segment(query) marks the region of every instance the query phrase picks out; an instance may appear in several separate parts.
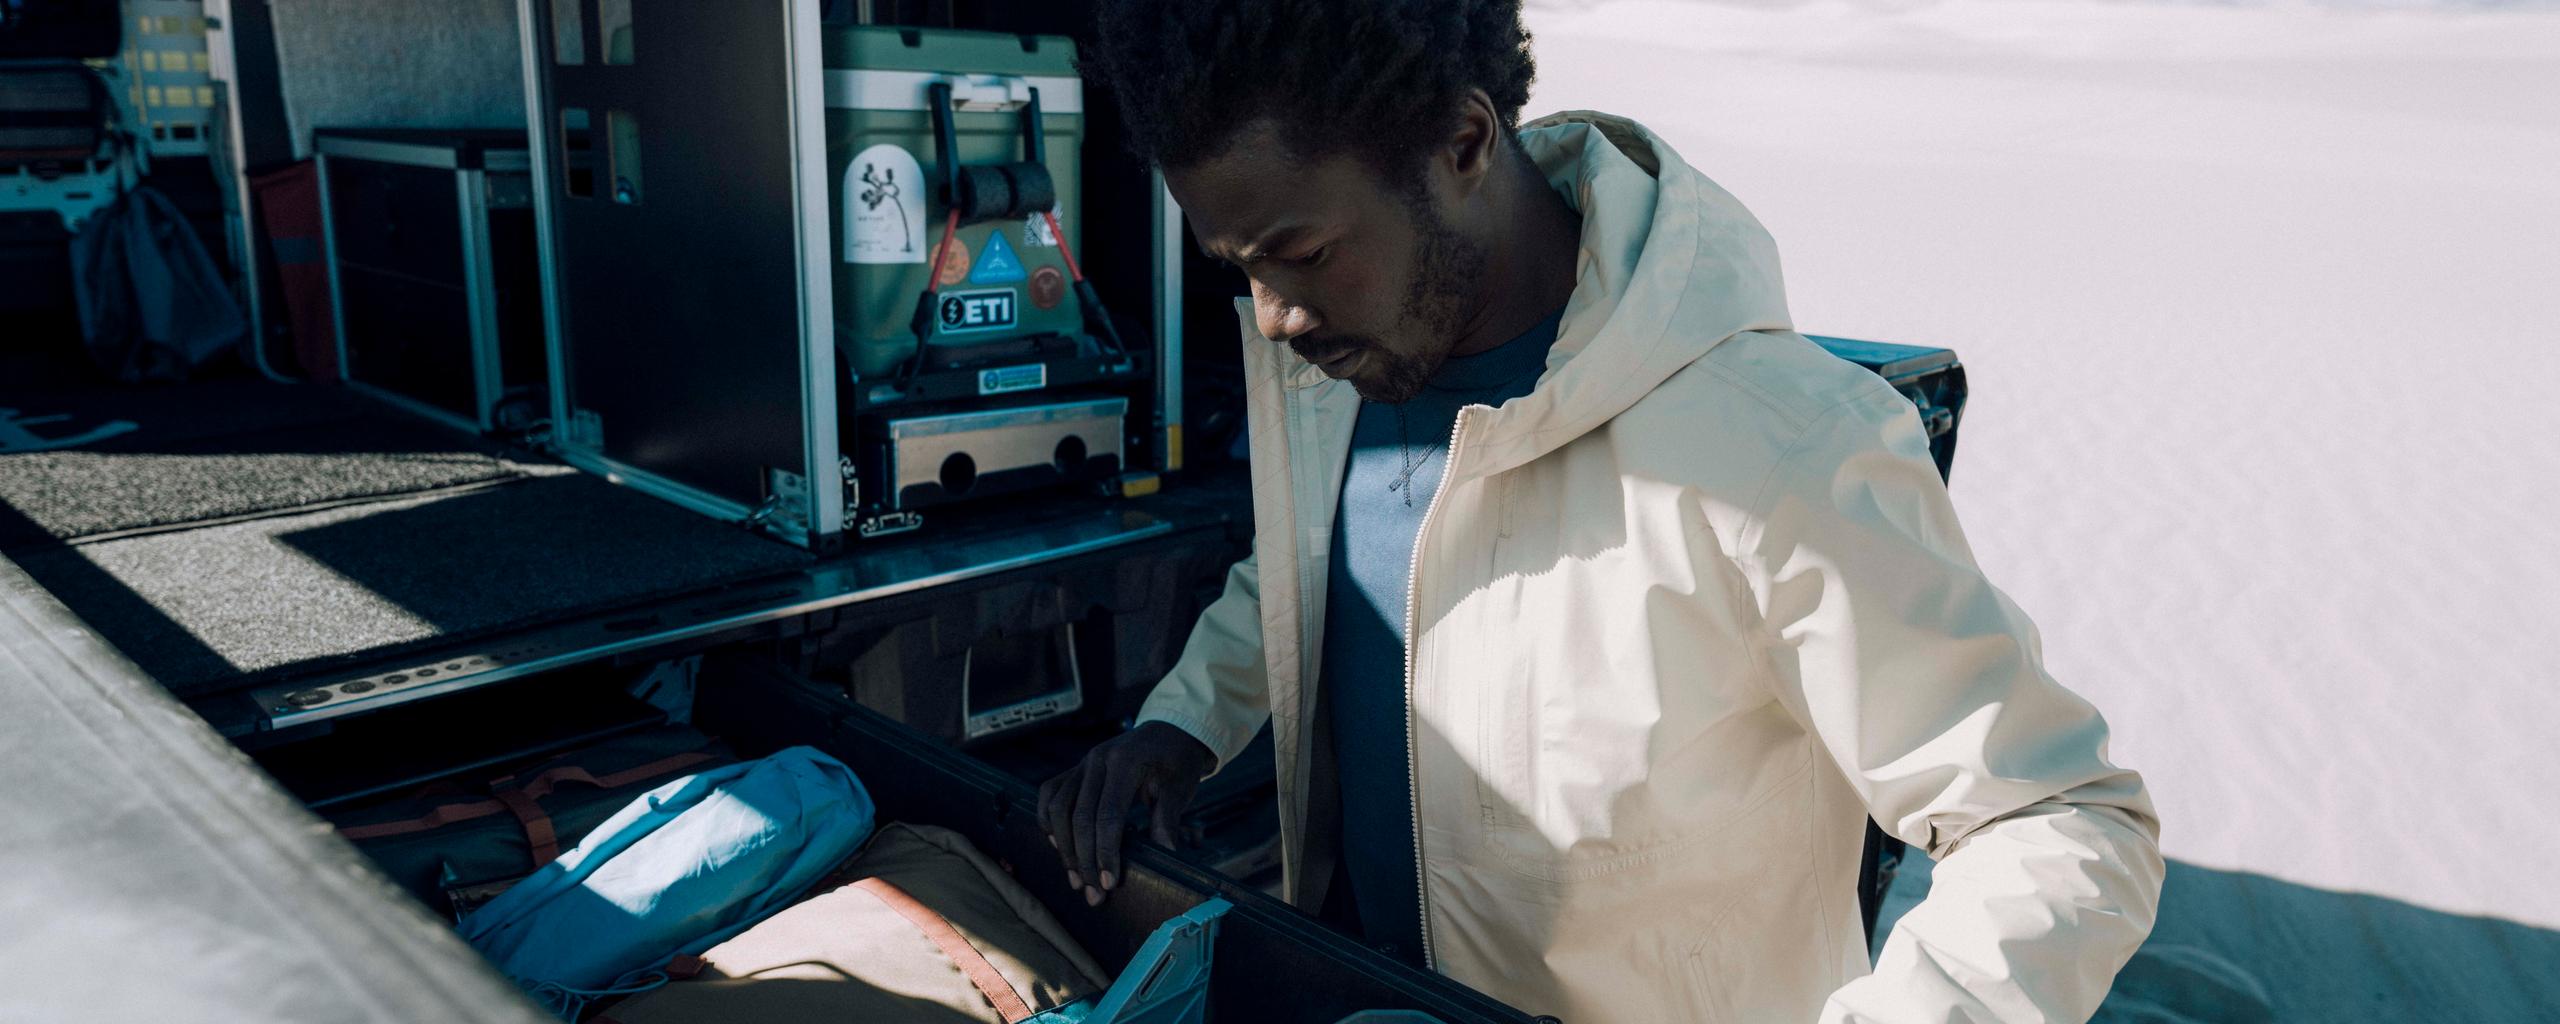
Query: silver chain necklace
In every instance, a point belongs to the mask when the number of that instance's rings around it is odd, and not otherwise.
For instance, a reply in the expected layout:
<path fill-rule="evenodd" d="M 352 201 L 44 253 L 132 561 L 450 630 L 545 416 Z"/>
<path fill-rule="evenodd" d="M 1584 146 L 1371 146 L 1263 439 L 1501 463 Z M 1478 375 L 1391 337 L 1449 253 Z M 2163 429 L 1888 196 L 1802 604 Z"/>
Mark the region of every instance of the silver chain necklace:
<path fill-rule="evenodd" d="M 1416 455 L 1409 444 L 1406 412 L 1403 403 L 1395 406 L 1399 439 L 1399 451 L 1402 467 L 1400 474 L 1389 486 L 1390 492 L 1401 492 L 1406 507 L 1413 506 L 1411 483 L 1412 477 L 1429 459 L 1441 442 L 1436 442 Z"/>
<path fill-rule="evenodd" d="M 1410 444 L 1406 403 L 1395 403 L 1402 472 L 1388 486 L 1389 492 L 1401 492 L 1406 506 L 1413 506 L 1411 479 L 1445 443 L 1445 439 L 1437 441 L 1415 453 Z M 1524 377 L 1544 371 L 1542 362 L 1503 382 L 1484 387 L 1442 387 L 1425 382 L 1424 389 L 1449 394 L 1477 395 L 1506 388 Z"/>

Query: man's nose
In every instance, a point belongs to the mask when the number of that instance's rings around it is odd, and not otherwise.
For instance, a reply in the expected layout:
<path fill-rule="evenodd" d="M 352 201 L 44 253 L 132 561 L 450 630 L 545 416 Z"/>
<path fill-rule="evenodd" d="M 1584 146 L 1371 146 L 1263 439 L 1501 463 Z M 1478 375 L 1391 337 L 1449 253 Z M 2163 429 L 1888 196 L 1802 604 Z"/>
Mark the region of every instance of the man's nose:
<path fill-rule="evenodd" d="M 1256 307 L 1257 327 L 1266 339 L 1283 343 L 1314 330 L 1319 323 L 1311 310 L 1301 303 L 1292 301 L 1260 283 L 1256 283 L 1252 286 Z"/>

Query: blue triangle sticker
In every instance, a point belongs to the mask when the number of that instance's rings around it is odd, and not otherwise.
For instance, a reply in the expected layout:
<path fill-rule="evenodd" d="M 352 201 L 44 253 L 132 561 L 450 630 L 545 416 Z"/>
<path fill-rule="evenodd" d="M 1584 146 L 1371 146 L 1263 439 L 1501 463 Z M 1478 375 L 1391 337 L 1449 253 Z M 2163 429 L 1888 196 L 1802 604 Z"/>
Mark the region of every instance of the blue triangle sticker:
<path fill-rule="evenodd" d="M 967 281 L 974 284 L 1002 284 L 1023 282 L 1027 276 L 1024 266 L 1007 240 L 1002 229 L 989 234 L 987 243 L 976 261 Z"/>

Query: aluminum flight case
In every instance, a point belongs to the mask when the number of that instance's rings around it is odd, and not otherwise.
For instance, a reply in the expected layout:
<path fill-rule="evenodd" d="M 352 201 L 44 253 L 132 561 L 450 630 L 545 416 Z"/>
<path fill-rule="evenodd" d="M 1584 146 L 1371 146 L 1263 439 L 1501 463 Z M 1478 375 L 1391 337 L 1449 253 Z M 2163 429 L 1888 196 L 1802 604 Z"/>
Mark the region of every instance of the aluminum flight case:
<path fill-rule="evenodd" d="M 889 32 L 844 23 L 851 6 L 814 0 L 749 0 L 713 5 L 597 5 L 518 0 L 538 235 L 550 282 L 553 441 L 565 462 L 702 514 L 750 526 L 822 554 L 921 525 L 928 505 L 935 520 L 1007 516 L 1043 494 L 989 500 L 1015 488 L 1123 483 L 1127 494 L 1180 467 L 1180 437 L 1179 212 L 1147 170 L 1115 156 L 1085 155 L 1115 173 L 1056 177 L 1057 229 L 1015 215 L 959 224 L 952 257 L 933 267 L 912 248 L 938 243 L 947 210 L 927 207 L 945 178 L 942 149 L 967 172 L 1037 163 L 1030 139 L 1068 139 L 1089 116 L 1062 38 L 937 31 Z M 1102 351 L 1053 329 L 1084 297 L 1049 238 L 1073 242 L 1079 267 L 1139 266 L 1090 283 L 1114 311 L 1120 343 Z M 1018 422 L 978 421 L 965 462 L 942 450 L 920 468 L 927 418 L 993 411 Z M 1112 412 L 1021 423 L 1024 407 L 1123 399 L 1116 444 L 1097 443 L 1086 429 Z M 970 344 L 892 345 L 882 326 L 912 323 L 933 339 L 962 333 Z M 940 327 L 906 283 L 941 279 Z M 951 145 L 934 130 L 932 97 L 948 97 Z M 940 357 L 888 369 L 898 351 L 931 347 Z M 975 331 L 1008 320 L 1033 335 Z M 1050 161 L 1074 159 L 1061 140 Z"/>
<path fill-rule="evenodd" d="M 324 241 L 338 361 L 350 385 L 413 410 L 480 432 L 528 430 L 547 404 L 549 372 L 544 344 L 541 273 L 535 245 L 529 164 L 524 133 L 514 129 L 322 129 L 314 133 Z"/>

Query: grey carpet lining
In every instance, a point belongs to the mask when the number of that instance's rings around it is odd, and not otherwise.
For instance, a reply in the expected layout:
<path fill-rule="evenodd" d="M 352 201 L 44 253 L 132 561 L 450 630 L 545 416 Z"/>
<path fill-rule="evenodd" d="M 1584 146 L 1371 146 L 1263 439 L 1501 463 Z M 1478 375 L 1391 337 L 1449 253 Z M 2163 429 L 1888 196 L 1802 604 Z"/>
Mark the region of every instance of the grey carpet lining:
<path fill-rule="evenodd" d="M 37 380 L 20 374 L 0 386 L 0 550 L 145 671 L 180 696 L 213 693 L 476 635 L 538 625 L 791 569 L 807 563 L 807 553 L 529 455 L 513 458 L 478 438 L 337 388 L 234 376 L 159 387 L 115 387 Z M 28 446 L 81 435 L 92 439 L 74 448 L 30 452 Z"/>
<path fill-rule="evenodd" d="M 531 476 L 497 486 L 33 551 L 10 556 L 144 670 L 181 696 L 243 686 L 256 674 L 293 672 L 395 653 L 454 638 L 521 627 L 794 568 L 808 562 L 805 552 L 581 474 Z"/>
<path fill-rule="evenodd" d="M 0 550 L 18 550 L 45 540 L 73 540 L 104 534 L 236 518 L 249 514 L 417 492 L 522 475 L 525 470 L 497 457 L 468 451 L 414 452 L 209 454 L 145 454 L 70 452 L 0 455 L 0 500 L 17 509 L 29 525 L 0 534 Z"/>
<path fill-rule="evenodd" d="M 510 462 L 479 438 L 321 386 L 284 386 L 256 380 L 228 380 L 164 388 L 125 388 L 47 395 L 0 396 L 0 408 L 16 409 L 17 422 L 41 421 L 18 429 L 15 441 L 103 435 L 75 448 L 40 451 L 9 450 L 11 437 L 0 436 L 0 501 L 16 514 L 0 518 L 0 551 L 22 553 L 64 541 L 432 490 L 525 475 L 530 468 Z"/>

